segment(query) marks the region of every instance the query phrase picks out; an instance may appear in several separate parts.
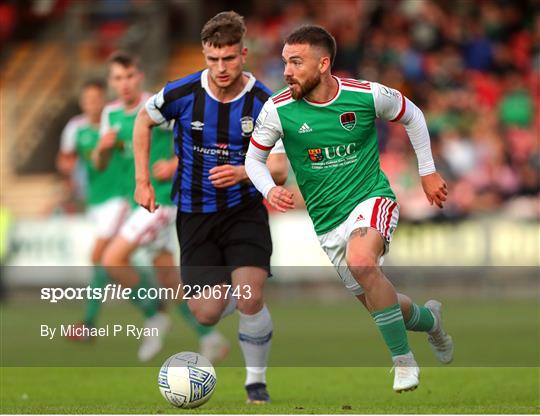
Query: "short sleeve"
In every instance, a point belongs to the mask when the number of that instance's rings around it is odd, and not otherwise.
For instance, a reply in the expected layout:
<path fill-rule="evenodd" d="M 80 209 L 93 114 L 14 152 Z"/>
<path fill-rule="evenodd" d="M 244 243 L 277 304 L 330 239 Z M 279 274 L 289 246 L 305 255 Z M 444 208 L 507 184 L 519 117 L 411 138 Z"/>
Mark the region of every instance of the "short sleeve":
<path fill-rule="evenodd" d="M 61 136 L 60 151 L 63 153 L 74 153 L 76 150 L 76 141 L 77 123 L 75 119 L 71 119 L 66 125 L 63 130 Z"/>
<path fill-rule="evenodd" d="M 261 150 L 268 151 L 272 149 L 283 135 L 282 127 L 277 110 L 271 98 L 269 98 L 264 105 L 260 112 L 256 122 L 255 128 L 252 135 L 251 141 L 253 145 Z"/>
<path fill-rule="evenodd" d="M 371 85 L 376 115 L 377 117 L 387 121 L 399 121 L 405 112 L 406 104 L 404 95 L 397 90 L 388 87 L 378 83 L 373 82 Z"/>
<path fill-rule="evenodd" d="M 171 119 L 170 115 L 165 112 L 165 114 L 163 113 L 164 107 L 164 88 L 156 94 L 152 96 L 146 101 L 145 108 L 151 119 L 157 124 L 161 124 Z"/>
<path fill-rule="evenodd" d="M 110 107 L 106 106 L 103 111 L 101 116 L 100 125 L 99 131 L 100 137 L 106 134 L 107 133 L 111 130 L 110 119 L 109 121 Z"/>

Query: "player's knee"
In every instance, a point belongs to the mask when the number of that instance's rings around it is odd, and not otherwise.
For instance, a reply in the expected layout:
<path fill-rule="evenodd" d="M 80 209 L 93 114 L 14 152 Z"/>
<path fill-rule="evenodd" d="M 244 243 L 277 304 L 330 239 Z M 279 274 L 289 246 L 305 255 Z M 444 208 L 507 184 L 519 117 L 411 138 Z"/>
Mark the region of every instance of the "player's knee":
<path fill-rule="evenodd" d="M 378 267 L 378 262 L 376 256 L 369 254 L 358 252 L 348 252 L 346 258 L 347 263 L 350 269 L 351 267 L 359 268 L 366 268 L 366 269 Z"/>
<path fill-rule="evenodd" d="M 372 280 L 377 277 L 378 263 L 376 257 L 372 256 L 368 254 L 360 253 L 348 253 L 346 260 L 349 268 L 351 272 L 357 281 L 364 287 Z"/>
<path fill-rule="evenodd" d="M 242 313 L 251 315 L 256 313 L 261 310 L 264 304 L 263 295 L 262 297 L 262 291 L 260 292 L 252 293 L 252 296 L 250 298 L 242 297 L 238 298 L 237 303 L 237 309 Z"/>
<path fill-rule="evenodd" d="M 212 310 L 205 308 L 201 305 L 189 305 L 190 309 L 193 316 L 199 324 L 207 326 L 211 326 L 217 324 L 219 320 L 221 315 L 221 311 Z"/>

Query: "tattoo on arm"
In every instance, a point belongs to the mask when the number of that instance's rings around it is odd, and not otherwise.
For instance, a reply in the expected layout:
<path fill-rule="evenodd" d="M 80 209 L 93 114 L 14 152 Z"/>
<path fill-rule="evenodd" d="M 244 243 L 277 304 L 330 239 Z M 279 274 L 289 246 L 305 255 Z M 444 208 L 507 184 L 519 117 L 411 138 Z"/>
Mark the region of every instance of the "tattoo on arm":
<path fill-rule="evenodd" d="M 368 227 L 361 227 L 352 231 L 351 235 L 350 233 L 350 238 L 354 237 L 355 236 L 363 237 L 367 235 L 368 229 Z"/>

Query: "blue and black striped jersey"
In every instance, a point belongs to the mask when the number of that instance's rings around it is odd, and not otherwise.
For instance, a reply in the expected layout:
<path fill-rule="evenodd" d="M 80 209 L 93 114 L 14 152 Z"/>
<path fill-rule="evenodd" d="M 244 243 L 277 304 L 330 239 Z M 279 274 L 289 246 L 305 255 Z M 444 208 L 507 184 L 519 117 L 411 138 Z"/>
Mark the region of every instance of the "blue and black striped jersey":
<path fill-rule="evenodd" d="M 171 196 L 181 212 L 190 213 L 210 213 L 234 206 L 260 196 L 254 186 L 249 183 L 242 183 L 223 189 L 215 188 L 208 178 L 210 169 L 223 164 L 243 165 L 256 119 L 264 104 L 271 94 L 270 90 L 248 73 L 249 80 L 243 91 L 232 101 L 223 104 L 215 98 L 208 87 L 208 70 L 204 70 L 175 81 L 169 82 L 162 90 L 147 101 L 146 108 L 151 118 L 157 123 L 174 120 L 174 130 L 175 150 L 179 160 L 178 169 L 175 176 Z"/>

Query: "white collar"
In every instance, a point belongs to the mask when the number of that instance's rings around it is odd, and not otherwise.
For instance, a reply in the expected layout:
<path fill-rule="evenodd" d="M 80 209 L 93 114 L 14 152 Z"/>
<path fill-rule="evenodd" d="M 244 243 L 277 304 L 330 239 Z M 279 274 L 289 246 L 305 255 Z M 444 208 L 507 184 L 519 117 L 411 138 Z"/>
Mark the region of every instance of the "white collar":
<path fill-rule="evenodd" d="M 248 92 L 252 89 L 256 81 L 255 77 L 251 73 L 247 72 L 242 73 L 250 78 L 249 79 L 242 91 L 238 95 L 228 102 L 232 102 L 237 100 L 241 98 Z M 208 69 L 205 69 L 201 75 L 201 84 L 203 88 L 210 97 L 216 101 L 221 102 L 220 100 L 215 97 L 210 88 L 208 82 Z"/>

